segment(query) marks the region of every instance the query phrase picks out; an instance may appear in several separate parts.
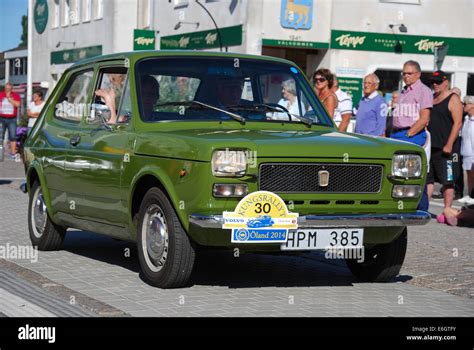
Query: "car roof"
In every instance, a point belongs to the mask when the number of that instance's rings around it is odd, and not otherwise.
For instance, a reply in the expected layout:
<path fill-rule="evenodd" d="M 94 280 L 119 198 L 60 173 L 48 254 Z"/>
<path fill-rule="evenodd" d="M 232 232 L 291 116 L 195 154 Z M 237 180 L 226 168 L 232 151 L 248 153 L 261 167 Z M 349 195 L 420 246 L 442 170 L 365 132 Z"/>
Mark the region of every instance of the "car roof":
<path fill-rule="evenodd" d="M 269 56 L 253 55 L 237 53 L 196 51 L 182 50 L 150 50 L 148 51 L 136 51 L 117 53 L 93 57 L 81 60 L 72 65 L 69 69 L 74 69 L 80 66 L 88 65 L 92 63 L 96 63 L 109 61 L 131 59 L 137 60 L 136 59 L 152 57 L 174 57 L 178 56 L 194 58 L 192 57 L 223 57 L 230 58 L 251 59 L 271 61 L 290 65 L 296 65 L 292 62 L 284 59 Z"/>

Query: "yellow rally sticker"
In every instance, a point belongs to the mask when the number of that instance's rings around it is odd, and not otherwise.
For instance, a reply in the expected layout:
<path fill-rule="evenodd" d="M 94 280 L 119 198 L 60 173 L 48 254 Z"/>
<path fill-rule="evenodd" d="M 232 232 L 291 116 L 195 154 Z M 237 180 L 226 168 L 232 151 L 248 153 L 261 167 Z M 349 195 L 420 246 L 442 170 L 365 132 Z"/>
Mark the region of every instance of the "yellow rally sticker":
<path fill-rule="evenodd" d="M 297 221 L 299 214 L 289 212 L 285 203 L 279 196 L 271 192 L 265 191 L 258 191 L 249 194 L 240 201 L 233 212 L 223 212 L 223 229 L 232 229 L 232 242 L 245 243 L 269 243 L 286 242 L 289 229 L 298 229 Z"/>

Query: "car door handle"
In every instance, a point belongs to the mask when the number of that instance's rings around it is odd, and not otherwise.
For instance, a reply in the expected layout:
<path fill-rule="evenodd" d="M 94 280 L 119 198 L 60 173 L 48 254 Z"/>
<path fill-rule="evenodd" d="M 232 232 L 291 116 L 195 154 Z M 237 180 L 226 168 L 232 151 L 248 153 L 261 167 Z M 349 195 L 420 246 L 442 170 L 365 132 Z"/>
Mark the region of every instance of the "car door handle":
<path fill-rule="evenodd" d="M 81 139 L 82 138 L 78 135 L 75 135 L 70 138 L 70 143 L 72 146 L 76 146 L 80 143 Z"/>

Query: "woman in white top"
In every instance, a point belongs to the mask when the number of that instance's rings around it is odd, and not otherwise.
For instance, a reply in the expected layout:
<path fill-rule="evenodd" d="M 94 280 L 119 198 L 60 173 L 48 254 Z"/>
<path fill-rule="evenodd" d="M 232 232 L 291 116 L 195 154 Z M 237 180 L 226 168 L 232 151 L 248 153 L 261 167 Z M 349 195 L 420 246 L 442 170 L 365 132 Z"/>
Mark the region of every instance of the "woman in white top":
<path fill-rule="evenodd" d="M 28 105 L 27 112 L 28 118 L 29 116 L 28 123 L 28 132 L 29 134 L 43 108 L 45 103 L 43 99 L 43 92 L 39 90 L 38 90 L 33 93 L 33 101 Z"/>
<path fill-rule="evenodd" d="M 463 202 L 470 204 L 474 204 L 473 192 L 474 184 L 474 96 L 465 96 L 464 101 L 464 112 L 467 113 L 462 129 L 462 133 L 461 154 L 463 157 L 463 168 L 467 173 L 468 188 L 469 198 L 463 198 Z"/>
<path fill-rule="evenodd" d="M 278 104 L 283 107 L 286 108 L 291 115 L 291 121 L 300 121 L 300 119 L 296 116 L 300 116 L 300 104 L 298 100 L 297 95 L 295 81 L 291 79 L 282 82 L 282 92 L 283 98 L 278 101 Z M 275 120 L 284 120 L 289 121 L 289 116 L 284 112 L 278 113 L 276 112 L 269 118 Z M 301 113 L 304 115 L 306 111 L 303 105 L 301 105 Z"/>

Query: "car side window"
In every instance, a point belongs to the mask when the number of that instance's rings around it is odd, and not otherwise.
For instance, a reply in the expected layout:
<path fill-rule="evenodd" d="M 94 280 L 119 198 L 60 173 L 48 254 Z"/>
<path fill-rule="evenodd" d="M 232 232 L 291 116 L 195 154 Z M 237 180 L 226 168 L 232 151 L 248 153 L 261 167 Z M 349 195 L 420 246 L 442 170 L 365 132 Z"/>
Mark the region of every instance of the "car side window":
<path fill-rule="evenodd" d="M 69 81 L 60 98 L 58 99 L 55 110 L 55 118 L 72 122 L 79 122 L 87 109 L 86 106 L 88 96 L 93 80 L 93 69 L 76 73 L 70 77 Z"/>
<path fill-rule="evenodd" d="M 123 67 L 107 67 L 109 68 L 104 68 L 99 71 L 99 79 L 94 92 L 92 110 L 87 121 L 90 124 L 101 123 L 100 118 L 97 118 L 98 112 L 106 119 L 109 124 L 124 122 L 124 116 L 118 113 L 124 94 L 125 86 L 127 78 L 127 69 Z"/>

